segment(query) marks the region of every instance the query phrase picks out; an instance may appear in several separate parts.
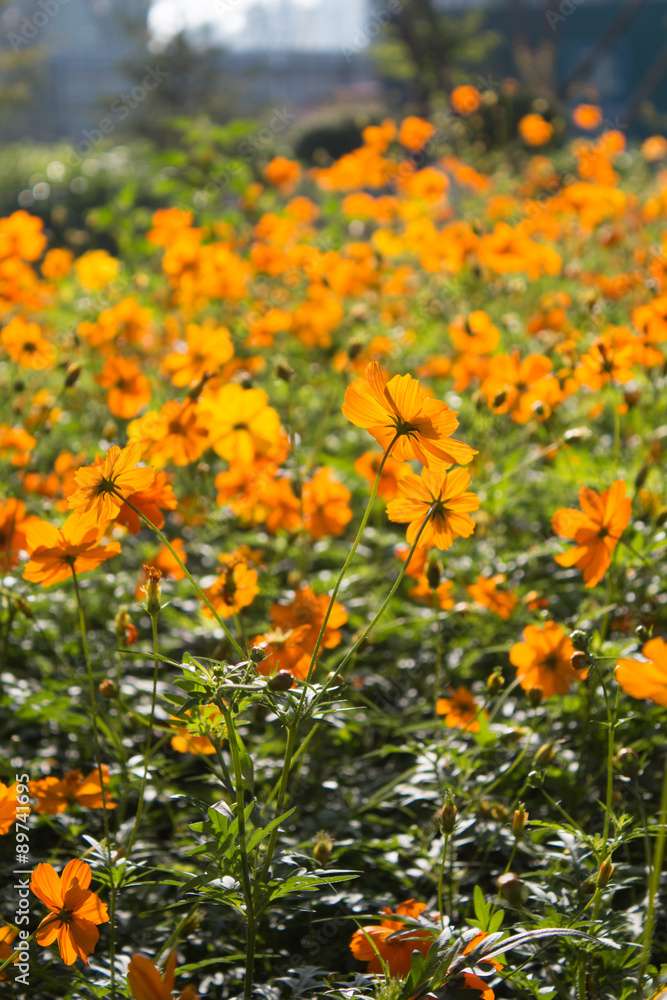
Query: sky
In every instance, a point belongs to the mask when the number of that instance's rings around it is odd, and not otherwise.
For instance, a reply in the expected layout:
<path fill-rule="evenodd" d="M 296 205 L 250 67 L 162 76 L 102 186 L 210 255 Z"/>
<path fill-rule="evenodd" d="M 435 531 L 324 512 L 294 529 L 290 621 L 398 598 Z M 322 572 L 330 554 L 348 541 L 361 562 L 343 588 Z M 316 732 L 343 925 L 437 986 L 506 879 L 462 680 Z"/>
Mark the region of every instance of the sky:
<path fill-rule="evenodd" d="M 161 41 L 184 29 L 194 29 L 206 26 L 210 28 L 212 40 L 228 40 L 243 30 L 245 23 L 245 12 L 257 3 L 257 0 L 155 0 L 151 8 L 149 18 L 150 29 L 156 40 Z M 306 8 L 316 6 L 319 0 L 293 0 L 294 4 Z M 278 6 L 282 0 L 261 0 L 262 6 Z"/>

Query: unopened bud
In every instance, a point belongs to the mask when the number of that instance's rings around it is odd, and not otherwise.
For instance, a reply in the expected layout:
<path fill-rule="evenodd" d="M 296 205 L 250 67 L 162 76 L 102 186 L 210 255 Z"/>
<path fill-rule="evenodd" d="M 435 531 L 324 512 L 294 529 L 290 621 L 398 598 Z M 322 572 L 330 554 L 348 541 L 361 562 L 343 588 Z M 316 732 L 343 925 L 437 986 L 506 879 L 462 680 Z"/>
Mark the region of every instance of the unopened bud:
<path fill-rule="evenodd" d="M 544 767 L 548 765 L 554 756 L 554 743 L 548 742 L 539 747 L 535 754 L 534 761 L 535 765 L 539 767 Z"/>
<path fill-rule="evenodd" d="M 117 687 L 113 679 L 109 678 L 104 678 L 99 685 L 99 692 L 105 697 L 110 699 L 115 697 L 117 694 Z"/>
<path fill-rule="evenodd" d="M 580 650 L 576 650 L 572 655 L 570 660 L 572 668 L 576 670 L 585 669 L 589 663 L 589 655 L 584 651 Z"/>
<path fill-rule="evenodd" d="M 327 677 L 326 681 L 327 685 L 341 689 L 345 687 L 345 680 L 340 673 L 330 672 Z"/>
<path fill-rule="evenodd" d="M 333 845 L 331 837 L 324 831 L 320 831 L 317 836 L 317 840 L 313 852 L 313 857 L 321 867 L 325 867 L 329 859 Z"/>
<path fill-rule="evenodd" d="M 487 689 L 490 695 L 496 695 L 500 692 L 504 685 L 505 681 L 501 672 L 500 668 L 496 668 L 489 676 L 487 679 Z"/>
<path fill-rule="evenodd" d="M 113 440 L 117 436 L 118 432 L 118 426 L 112 419 L 106 422 L 102 431 L 102 437 L 108 441 Z"/>
<path fill-rule="evenodd" d="M 292 687 L 294 680 L 293 676 L 289 671 L 283 670 L 279 670 L 275 675 L 271 677 L 268 683 L 268 686 L 271 691 L 280 692 L 286 692 Z"/>
<path fill-rule="evenodd" d="M 448 835 L 452 833 L 455 827 L 457 814 L 457 809 L 451 791 L 448 789 L 445 796 L 445 802 L 441 808 L 436 814 L 435 819 L 443 834 Z"/>
<path fill-rule="evenodd" d="M 523 803 L 520 803 L 514 813 L 512 825 L 512 833 L 517 840 L 521 838 L 524 832 L 527 820 L 528 820 L 528 814 Z"/>
<path fill-rule="evenodd" d="M 68 365 L 66 372 L 64 383 L 66 388 L 72 387 L 78 380 L 81 374 L 82 369 L 80 364 L 75 362 Z"/>
<path fill-rule="evenodd" d="M 582 893 L 586 895 L 593 895 L 597 888 L 597 884 L 595 879 L 591 878 L 585 880 L 581 887 Z"/>
<path fill-rule="evenodd" d="M 426 574 L 429 587 L 433 590 L 437 589 L 441 580 L 441 563 L 436 559 L 429 560 Z"/>
<path fill-rule="evenodd" d="M 581 651 L 587 651 L 589 640 L 588 634 L 583 629 L 577 629 L 570 633 L 569 637 L 575 649 Z"/>
<path fill-rule="evenodd" d="M 291 382 L 295 375 L 295 370 L 284 360 L 282 359 L 277 361 L 274 368 L 275 375 L 282 380 L 286 382 Z"/>
<path fill-rule="evenodd" d="M 507 819 L 509 815 L 509 811 L 506 806 L 501 803 L 496 803 L 492 806 L 491 813 L 491 817 L 495 820 L 501 822 Z"/>
<path fill-rule="evenodd" d="M 637 489 L 641 488 L 644 484 L 648 475 L 649 467 L 646 463 L 640 469 L 635 478 L 635 488 Z"/>
<path fill-rule="evenodd" d="M 122 605 L 119 609 L 114 619 L 114 629 L 116 634 L 119 639 L 123 639 L 129 626 L 131 625 L 131 619 L 126 606 Z"/>
<path fill-rule="evenodd" d="M 28 619 L 32 619 L 33 613 L 29 603 L 22 597 L 16 597 L 15 600 L 15 606 L 18 612 Z"/>
<path fill-rule="evenodd" d="M 607 886 L 612 876 L 615 867 L 611 862 L 610 858 L 608 856 L 601 864 L 599 868 L 596 886 L 601 889 Z"/>
<path fill-rule="evenodd" d="M 544 690 L 541 685 L 534 685 L 528 689 L 527 694 L 529 700 L 532 707 L 537 708 L 542 702 L 544 698 Z"/>
<path fill-rule="evenodd" d="M 493 407 L 497 408 L 503 405 L 506 400 L 507 396 L 506 391 L 501 391 L 494 397 L 493 402 Z"/>
<path fill-rule="evenodd" d="M 145 564 L 143 568 L 147 576 L 147 579 L 144 585 L 144 590 L 146 606 L 146 610 L 151 617 L 156 616 L 161 611 L 161 586 L 160 582 L 162 574 L 160 570 L 149 564 Z"/>
<path fill-rule="evenodd" d="M 635 629 L 635 634 L 642 643 L 646 642 L 650 639 L 651 635 L 651 631 L 641 624 Z"/>
<path fill-rule="evenodd" d="M 624 747 L 618 751 L 614 757 L 614 763 L 618 770 L 625 776 L 630 777 L 637 775 L 640 768 L 640 760 L 639 755 L 635 749 Z"/>
<path fill-rule="evenodd" d="M 358 339 L 354 338 L 349 341 L 347 351 L 348 357 L 351 361 L 356 359 L 362 351 L 363 347 L 362 343 Z"/>
<path fill-rule="evenodd" d="M 259 663 L 265 658 L 267 654 L 267 650 L 265 646 L 261 645 L 257 645 L 250 648 L 249 652 L 249 656 L 250 660 L 254 663 Z"/>
<path fill-rule="evenodd" d="M 517 874 L 512 872 L 509 872 L 502 875 L 497 879 L 496 883 L 500 897 L 506 901 L 509 905 L 515 909 L 521 909 L 525 896 L 525 888 Z"/>

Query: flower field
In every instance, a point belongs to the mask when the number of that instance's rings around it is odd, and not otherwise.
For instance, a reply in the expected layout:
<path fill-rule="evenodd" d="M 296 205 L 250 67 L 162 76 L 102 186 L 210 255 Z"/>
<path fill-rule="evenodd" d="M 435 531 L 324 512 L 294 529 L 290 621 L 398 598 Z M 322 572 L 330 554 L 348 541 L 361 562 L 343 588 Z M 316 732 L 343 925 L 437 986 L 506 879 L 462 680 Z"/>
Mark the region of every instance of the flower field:
<path fill-rule="evenodd" d="M 88 212 L 88 244 L 64 233 L 56 186 L 48 215 L 20 208 L 0 220 L 0 558 L 0 844 L 6 877 L 0 901 L 0 978 L 9 994 L 34 1000 L 329 998 L 336 1000 L 621 1000 L 662 996 L 667 983 L 667 918 L 662 874 L 667 830 L 667 475 L 667 141 L 658 135 L 634 144 L 584 104 L 575 111 L 572 140 L 556 145 L 553 125 L 538 113 L 526 115 L 506 156 L 445 142 L 436 127 L 418 117 L 366 126 L 360 148 L 313 168 L 281 154 L 260 159 L 213 199 L 192 162 L 189 193 L 165 168 L 144 204 L 128 186 Z M 458 87 L 451 99 L 463 129 L 480 104 L 474 87 Z"/>

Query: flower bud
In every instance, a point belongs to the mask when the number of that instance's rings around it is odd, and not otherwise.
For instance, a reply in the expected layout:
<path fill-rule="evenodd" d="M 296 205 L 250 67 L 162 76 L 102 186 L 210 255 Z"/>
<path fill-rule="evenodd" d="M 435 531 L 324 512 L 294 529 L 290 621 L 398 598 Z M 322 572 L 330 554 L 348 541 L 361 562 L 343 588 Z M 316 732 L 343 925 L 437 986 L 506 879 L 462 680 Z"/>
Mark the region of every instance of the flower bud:
<path fill-rule="evenodd" d="M 646 480 L 649 470 L 649 466 L 645 463 L 640 469 L 635 478 L 635 488 L 637 489 L 641 488 L 644 484 Z"/>
<path fill-rule="evenodd" d="M 581 887 L 582 893 L 586 895 L 593 895 L 595 892 L 597 887 L 595 879 L 591 878 L 585 880 Z"/>
<path fill-rule="evenodd" d="M 33 613 L 30 605 L 25 598 L 21 597 L 17 597 L 15 600 L 15 606 L 18 612 L 22 614 L 26 619 L 32 619 Z"/>
<path fill-rule="evenodd" d="M 433 590 L 437 589 L 441 581 L 441 572 L 442 568 L 440 562 L 436 559 L 430 559 L 428 565 L 426 574 L 429 587 Z"/>
<path fill-rule="evenodd" d="M 525 888 L 517 874 L 512 872 L 509 872 L 502 875 L 497 879 L 496 883 L 500 897 L 506 901 L 512 908 L 519 909 L 522 907 L 526 892 Z"/>
<path fill-rule="evenodd" d="M 117 694 L 117 687 L 113 679 L 109 678 L 105 678 L 100 682 L 98 690 L 103 696 L 110 699 L 115 697 Z"/>
<path fill-rule="evenodd" d="M 506 400 L 507 396 L 506 391 L 501 391 L 494 397 L 493 402 L 493 407 L 497 408 L 503 405 Z"/>
<path fill-rule="evenodd" d="M 500 668 L 496 668 L 489 676 L 487 679 L 487 689 L 490 695 L 495 696 L 500 692 L 504 685 L 505 681 Z"/>
<path fill-rule="evenodd" d="M 495 803 L 492 807 L 491 812 L 491 816 L 494 820 L 502 822 L 507 819 L 509 815 L 509 811 L 506 806 L 501 803 Z"/>
<path fill-rule="evenodd" d="M 313 852 L 313 857 L 321 867 L 325 867 L 329 859 L 333 845 L 333 841 L 326 831 L 319 831 L 317 835 L 317 840 Z"/>
<path fill-rule="evenodd" d="M 78 380 L 81 374 L 82 369 L 80 364 L 75 362 L 68 365 L 66 372 L 64 383 L 65 387 L 68 388 L 72 387 Z"/>
<path fill-rule="evenodd" d="M 102 431 L 102 437 L 107 441 L 111 441 L 117 436 L 118 432 L 118 425 L 112 420 L 108 420 L 105 424 Z"/>
<path fill-rule="evenodd" d="M 640 760 L 639 755 L 636 750 L 626 747 L 622 747 L 616 754 L 614 758 L 614 763 L 616 767 L 621 773 L 627 777 L 631 777 L 638 774 L 640 767 Z"/>
<path fill-rule="evenodd" d="M 448 789 L 445 796 L 445 801 L 442 807 L 436 814 L 435 820 L 440 829 L 443 834 L 448 835 L 452 833 L 455 827 L 456 822 L 457 810 L 451 791 Z"/>
<path fill-rule="evenodd" d="M 528 689 L 527 694 L 529 701 L 533 708 L 537 708 L 542 702 L 544 698 L 544 691 L 541 685 L 535 685 Z"/>
<path fill-rule="evenodd" d="M 250 648 L 249 652 L 249 656 L 250 660 L 254 663 L 259 663 L 266 657 L 267 653 L 266 646 L 264 645 L 258 645 Z"/>
<path fill-rule="evenodd" d="M 580 650 L 575 650 L 571 657 L 570 662 L 573 669 L 578 670 L 585 669 L 589 663 L 589 656 L 587 652 Z"/>
<path fill-rule="evenodd" d="M 268 683 L 268 686 L 271 691 L 278 692 L 286 692 L 292 687 L 294 680 L 293 676 L 289 671 L 283 670 L 279 670 L 275 675 L 271 677 Z"/>
<path fill-rule="evenodd" d="M 528 818 L 528 814 L 523 803 L 520 803 L 514 813 L 512 825 L 512 833 L 518 841 L 523 835 Z"/>
<path fill-rule="evenodd" d="M 539 767 L 544 767 L 548 765 L 553 758 L 554 754 L 554 743 L 548 742 L 539 747 L 534 756 L 534 764 Z"/>
<path fill-rule="evenodd" d="M 349 342 L 347 351 L 349 360 L 355 360 L 359 356 L 362 351 L 363 347 L 361 341 L 353 337 Z"/>
<path fill-rule="evenodd" d="M 295 375 L 294 370 L 284 359 L 280 359 L 275 363 L 274 372 L 277 377 L 286 382 L 291 382 Z"/>
<path fill-rule="evenodd" d="M 161 609 L 161 586 L 160 582 L 162 574 L 160 570 L 149 564 L 145 564 L 143 568 L 147 578 L 143 588 L 145 596 L 146 610 L 151 617 L 158 615 Z"/>
<path fill-rule="evenodd" d="M 131 619 L 126 606 L 125 605 L 121 605 L 114 619 L 114 629 L 117 637 L 121 640 L 125 637 L 126 631 L 131 624 Z"/>
<path fill-rule="evenodd" d="M 336 688 L 341 689 L 345 687 L 345 680 L 340 673 L 331 672 L 327 675 L 326 684 Z"/>
<path fill-rule="evenodd" d="M 569 637 L 575 649 L 575 650 L 586 651 L 589 643 L 589 636 L 583 629 L 577 629 L 570 633 Z"/>
<path fill-rule="evenodd" d="M 641 624 L 635 629 L 635 634 L 639 640 L 643 643 L 649 640 L 651 636 L 651 631 Z"/>
<path fill-rule="evenodd" d="M 605 888 L 608 884 L 612 876 L 615 867 L 611 862 L 610 857 L 607 857 L 601 864 L 599 868 L 596 886 L 600 889 Z"/>

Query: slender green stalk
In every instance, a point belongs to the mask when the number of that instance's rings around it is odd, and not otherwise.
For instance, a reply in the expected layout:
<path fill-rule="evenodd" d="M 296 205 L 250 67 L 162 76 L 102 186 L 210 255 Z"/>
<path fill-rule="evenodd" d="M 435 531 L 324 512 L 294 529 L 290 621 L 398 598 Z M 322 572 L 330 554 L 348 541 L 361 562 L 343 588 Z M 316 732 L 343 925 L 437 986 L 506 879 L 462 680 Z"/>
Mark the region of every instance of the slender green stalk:
<path fill-rule="evenodd" d="M 245 819 L 245 804 L 243 775 L 233 719 L 224 701 L 219 696 L 215 698 L 215 703 L 224 717 L 227 729 L 229 747 L 233 765 L 237 804 L 237 817 L 239 833 L 239 852 L 246 910 L 246 973 L 244 985 L 244 1000 L 251 1000 L 253 991 L 255 950 L 257 923 L 247 850 Z"/>
<path fill-rule="evenodd" d="M 664 771 L 660 805 L 659 822 L 648 886 L 648 900 L 644 930 L 644 937 L 639 971 L 637 996 L 641 998 L 644 979 L 650 958 L 655 926 L 655 905 L 662 873 L 667 833 L 667 757 Z"/>
<path fill-rule="evenodd" d="M 336 581 L 329 602 L 317 639 L 312 655 L 307 678 L 310 682 L 316 662 L 330 616 L 334 606 L 336 597 L 348 568 L 355 554 L 364 532 L 372 510 L 383 468 L 396 442 L 401 435 L 397 433 L 383 454 L 364 514 L 354 541 Z"/>
<path fill-rule="evenodd" d="M 438 720 L 437 705 L 440 695 L 443 651 L 443 647 L 440 623 L 440 609 L 438 605 L 438 600 L 437 587 L 431 587 L 433 600 L 436 631 L 436 662 L 434 692 L 434 722 L 437 727 Z"/>
<path fill-rule="evenodd" d="M 138 831 L 142 812 L 151 754 L 153 729 L 155 714 L 157 691 L 158 672 L 160 663 L 158 646 L 157 613 L 151 615 L 154 662 L 151 708 L 150 712 L 144 759 L 144 766 L 136 814 L 133 829 L 126 850 L 126 857 L 129 859 Z"/>
<path fill-rule="evenodd" d="M 149 528 L 155 532 L 174 558 L 198 595 L 207 606 L 236 652 L 243 661 L 246 657 L 245 653 L 209 600 L 199 585 L 192 576 L 181 559 L 177 552 L 160 529 L 155 525 L 136 507 L 124 496 L 124 501 L 130 509 L 134 511 Z"/>
<path fill-rule="evenodd" d="M 443 848 L 438 883 L 438 907 L 441 921 L 444 925 L 445 912 L 444 907 L 444 877 L 446 864 L 448 841 L 449 843 L 449 834 L 444 834 Z"/>
<path fill-rule="evenodd" d="M 100 744 L 97 719 L 97 710 L 94 681 L 87 640 L 87 632 L 84 612 L 76 572 L 72 561 L 71 570 L 78 610 L 83 652 L 87 670 L 91 708 L 93 737 L 95 752 L 100 784 L 103 807 L 103 821 L 107 851 L 107 857 L 110 886 L 109 908 L 110 912 L 110 935 L 109 948 L 111 1000 L 115 1000 L 116 991 L 115 986 L 115 906 L 116 888 L 114 868 L 111 850 L 108 811 L 103 770 L 102 766 Z"/>

